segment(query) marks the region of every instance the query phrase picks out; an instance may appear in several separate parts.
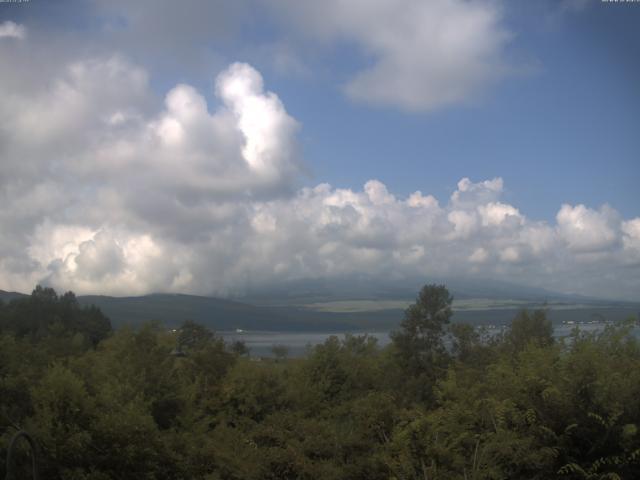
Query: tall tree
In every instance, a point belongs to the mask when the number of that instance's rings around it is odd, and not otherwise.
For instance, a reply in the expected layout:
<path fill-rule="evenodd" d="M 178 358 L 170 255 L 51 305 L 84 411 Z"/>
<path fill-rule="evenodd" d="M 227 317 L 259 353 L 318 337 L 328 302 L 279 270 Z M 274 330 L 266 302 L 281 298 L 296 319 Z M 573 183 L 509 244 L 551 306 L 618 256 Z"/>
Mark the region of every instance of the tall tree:
<path fill-rule="evenodd" d="M 554 342 L 552 322 L 547 318 L 546 310 L 538 309 L 531 313 L 526 310 L 520 311 L 513 320 L 505 338 L 507 342 L 507 346 L 511 348 L 513 352 L 518 352 L 524 349 L 527 345 L 532 343 L 542 347 L 552 345 Z"/>
<path fill-rule="evenodd" d="M 444 285 L 430 284 L 422 288 L 414 304 L 405 311 L 405 317 L 401 324 L 402 329 L 391 334 L 397 358 L 402 368 L 415 379 L 413 386 L 419 398 L 426 399 L 430 396 L 433 384 L 446 367 L 448 355 L 444 343 L 445 327 L 449 323 L 453 312 L 451 308 L 453 297 Z"/>

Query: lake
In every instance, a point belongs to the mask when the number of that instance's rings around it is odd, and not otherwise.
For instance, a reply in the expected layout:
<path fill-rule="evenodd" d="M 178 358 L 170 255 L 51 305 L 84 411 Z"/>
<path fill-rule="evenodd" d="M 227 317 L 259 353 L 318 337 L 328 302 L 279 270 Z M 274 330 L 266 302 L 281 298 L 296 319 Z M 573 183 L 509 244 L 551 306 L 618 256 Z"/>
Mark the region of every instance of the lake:
<path fill-rule="evenodd" d="M 288 347 L 290 357 L 300 357 L 305 355 L 310 347 L 323 343 L 331 336 L 336 336 L 341 339 L 345 338 L 346 332 L 278 332 L 256 331 L 245 331 L 241 333 L 234 331 L 217 332 L 228 342 L 239 340 L 244 342 L 249 349 L 251 357 L 273 357 L 272 347 L 276 345 Z M 573 324 L 562 324 L 554 325 L 554 335 L 558 338 L 568 336 L 577 325 L 582 331 L 591 332 L 604 328 L 605 324 L 600 322 Z M 350 332 L 354 335 L 368 335 L 377 339 L 379 346 L 384 347 L 390 343 L 389 330 L 380 332 Z M 487 331 L 497 333 L 501 332 L 501 327 L 494 327 Z M 636 327 L 633 332 L 640 337 L 640 328 Z"/>
<path fill-rule="evenodd" d="M 242 333 L 232 332 L 218 332 L 227 341 L 234 341 L 238 340 L 243 341 L 250 351 L 250 355 L 256 357 L 270 357 L 274 356 L 271 350 L 274 345 L 284 346 L 288 348 L 290 357 L 297 357 L 304 356 L 307 352 L 308 348 L 323 343 L 331 336 L 336 336 L 341 339 L 345 338 L 346 332 L 268 332 L 246 331 Z M 383 346 L 387 345 L 390 341 L 389 332 L 373 332 L 367 334 L 374 337 L 378 340 L 378 345 Z M 364 332 L 354 332 L 353 335 L 364 335 Z"/>

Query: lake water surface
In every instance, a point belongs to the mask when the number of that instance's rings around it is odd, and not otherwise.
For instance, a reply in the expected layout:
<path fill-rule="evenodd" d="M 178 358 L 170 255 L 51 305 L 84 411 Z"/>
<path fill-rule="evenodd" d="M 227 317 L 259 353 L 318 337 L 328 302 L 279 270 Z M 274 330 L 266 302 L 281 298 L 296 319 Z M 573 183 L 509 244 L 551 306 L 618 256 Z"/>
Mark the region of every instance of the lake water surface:
<path fill-rule="evenodd" d="M 289 357 L 303 357 L 313 346 L 323 343 L 331 336 L 337 336 L 340 340 L 345 338 L 346 332 L 286 332 L 246 331 L 239 333 L 234 331 L 218 332 L 228 342 L 239 340 L 244 342 L 249 349 L 252 357 L 273 357 L 272 347 L 277 345 L 287 347 Z M 605 323 L 586 323 L 581 325 L 569 324 L 554 325 L 554 335 L 558 338 L 568 336 L 577 325 L 582 331 L 591 332 L 605 328 Z M 350 332 L 354 335 L 362 335 L 366 334 L 377 339 L 379 346 L 384 347 L 390 343 L 389 331 L 381 332 Z M 501 332 L 501 327 L 497 327 L 487 331 L 497 333 Z M 636 327 L 634 331 L 635 335 L 640 337 L 640 328 Z"/>

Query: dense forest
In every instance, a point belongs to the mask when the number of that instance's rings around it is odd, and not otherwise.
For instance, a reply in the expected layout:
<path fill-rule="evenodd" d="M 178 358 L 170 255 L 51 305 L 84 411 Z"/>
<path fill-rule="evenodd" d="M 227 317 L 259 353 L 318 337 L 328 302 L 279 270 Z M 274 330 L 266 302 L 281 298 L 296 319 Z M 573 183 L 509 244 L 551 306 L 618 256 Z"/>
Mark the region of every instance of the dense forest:
<path fill-rule="evenodd" d="M 470 479 L 640 479 L 640 344 L 632 333 L 634 319 L 592 334 L 576 330 L 568 338 L 554 339 L 552 326 L 544 311 L 521 311 L 502 334 L 489 336 L 468 325 L 452 322 L 451 297 L 443 285 L 426 285 L 408 310 L 389 347 L 381 348 L 368 336 L 333 337 L 312 349 L 305 358 L 287 358 L 283 348 L 273 360 L 252 358 L 241 343 L 230 345 L 201 325 L 190 321 L 174 331 L 152 322 L 136 329 L 124 327 L 114 331 L 100 309 L 80 306 L 72 292 L 59 296 L 52 289 L 37 287 L 31 296 L 0 304 L 0 455 L 6 456 L 9 442 L 18 430 L 27 430 L 38 443 L 40 478 L 84 480 L 123 479 Z M 24 443 L 15 458 L 16 478 L 30 478 L 29 450 Z"/>

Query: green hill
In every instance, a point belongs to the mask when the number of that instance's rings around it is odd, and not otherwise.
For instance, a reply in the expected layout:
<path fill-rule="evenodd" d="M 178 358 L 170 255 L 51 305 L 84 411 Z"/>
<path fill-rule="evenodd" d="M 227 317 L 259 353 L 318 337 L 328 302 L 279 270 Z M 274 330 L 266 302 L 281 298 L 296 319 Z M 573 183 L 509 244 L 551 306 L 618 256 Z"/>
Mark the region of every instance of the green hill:
<path fill-rule="evenodd" d="M 397 301 L 343 301 L 322 303 L 298 304 L 274 296 L 272 305 L 254 305 L 245 301 L 234 301 L 217 298 L 182 294 L 154 294 L 137 297 L 77 296 L 81 305 L 97 305 L 116 327 L 126 325 L 138 325 L 151 320 L 158 320 L 168 327 L 176 327 L 186 320 L 195 321 L 217 331 L 237 330 L 316 332 L 347 331 L 385 331 L 397 328 L 403 317 L 403 302 L 408 305 L 412 300 Z M 592 299 L 580 302 L 565 300 L 548 303 L 549 317 L 553 323 L 609 320 L 615 321 L 639 315 L 640 304 L 632 302 L 596 301 Z M 459 296 L 463 298 L 454 309 L 453 321 L 477 324 L 493 324 L 497 325 L 509 323 L 520 308 L 534 309 L 542 307 L 544 303 L 539 301 L 466 299 L 464 294 Z M 23 293 L 0 291 L 0 300 L 6 302 L 25 296 Z M 325 296 L 321 300 L 330 300 L 337 297 Z"/>
<path fill-rule="evenodd" d="M 27 296 L 28 295 L 16 292 L 9 292 L 2 290 L 0 290 L 0 301 L 2 301 L 6 303 L 14 299 L 15 299 Z"/>
<path fill-rule="evenodd" d="M 95 304 L 111 319 L 114 326 L 129 324 L 135 325 L 152 320 L 158 320 L 168 326 L 178 326 L 185 320 L 192 320 L 217 330 L 234 330 L 239 328 L 245 330 L 319 330 L 336 329 L 341 330 L 353 328 L 345 319 L 332 315 L 324 315 L 291 308 L 258 307 L 243 303 L 215 298 L 180 294 L 155 294 L 137 297 L 79 296 L 79 302 L 83 305 Z"/>

